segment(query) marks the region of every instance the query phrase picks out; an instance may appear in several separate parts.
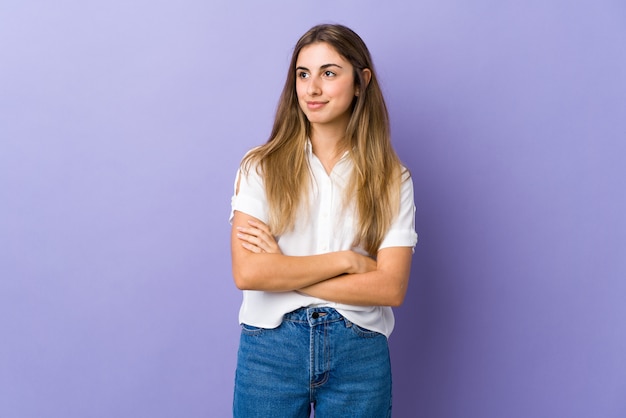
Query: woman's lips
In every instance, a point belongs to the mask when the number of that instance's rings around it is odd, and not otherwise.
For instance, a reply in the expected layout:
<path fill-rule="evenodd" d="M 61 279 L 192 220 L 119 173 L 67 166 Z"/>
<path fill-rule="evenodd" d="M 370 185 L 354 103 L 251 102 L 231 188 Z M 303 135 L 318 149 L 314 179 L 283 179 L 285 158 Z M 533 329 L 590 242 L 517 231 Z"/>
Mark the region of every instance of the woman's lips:
<path fill-rule="evenodd" d="M 327 102 L 313 101 L 307 101 L 307 108 L 311 110 L 317 110 L 323 107 Z"/>

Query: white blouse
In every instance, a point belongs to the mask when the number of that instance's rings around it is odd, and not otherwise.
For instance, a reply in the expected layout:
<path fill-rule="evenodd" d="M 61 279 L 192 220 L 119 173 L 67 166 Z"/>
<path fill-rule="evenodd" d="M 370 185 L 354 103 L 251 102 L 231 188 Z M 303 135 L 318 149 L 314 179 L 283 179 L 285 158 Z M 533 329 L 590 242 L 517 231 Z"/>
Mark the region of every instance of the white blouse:
<path fill-rule="evenodd" d="M 353 204 L 344 209 L 343 195 L 352 167 L 352 163 L 347 152 L 328 175 L 318 158 L 313 154 L 310 142 L 307 142 L 307 153 L 313 181 L 309 197 L 309 211 L 297 214 L 294 229 L 276 238 L 283 255 L 304 256 L 347 250 L 352 250 L 366 255 L 365 249 L 352 246 L 356 233 L 355 212 Z M 395 321 L 391 307 L 382 306 L 356 306 L 332 302 L 302 294 L 295 291 L 275 292 L 244 290 L 239 316 L 239 322 L 262 328 L 274 328 L 280 325 L 284 314 L 302 307 L 333 307 L 348 320 L 364 328 L 381 333 L 389 337 L 393 329 Z M 268 223 L 268 204 L 262 177 L 256 171 L 256 167 L 251 167 L 246 176 L 240 168 L 235 185 L 239 182 L 239 192 L 232 197 L 230 219 L 231 223 L 235 209 Z M 415 230 L 415 210 L 412 181 L 408 172 L 401 186 L 401 198 L 399 215 L 392 223 L 379 249 L 390 247 L 414 247 L 417 241 L 417 234 Z"/>

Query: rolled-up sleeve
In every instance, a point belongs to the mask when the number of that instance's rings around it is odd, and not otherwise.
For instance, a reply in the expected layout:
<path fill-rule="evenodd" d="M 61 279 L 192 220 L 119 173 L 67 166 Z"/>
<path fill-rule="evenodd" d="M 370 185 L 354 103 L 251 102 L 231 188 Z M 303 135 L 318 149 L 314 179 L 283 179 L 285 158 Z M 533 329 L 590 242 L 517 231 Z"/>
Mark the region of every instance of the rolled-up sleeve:
<path fill-rule="evenodd" d="M 413 183 L 411 178 L 407 171 L 401 185 L 400 204 L 398 216 L 391 225 L 379 248 L 380 249 L 390 247 L 410 247 L 414 248 L 417 242 L 418 237 L 415 228 L 415 214 L 416 210 L 414 202 L 414 196 Z"/>
<path fill-rule="evenodd" d="M 247 172 L 240 168 L 237 173 L 235 181 L 234 192 L 231 201 L 231 210 L 229 220 L 231 223 L 234 215 L 234 211 L 239 211 L 245 213 L 258 219 L 265 223 L 268 223 L 268 206 L 263 181 L 261 177 L 257 172 L 256 167 L 251 167 Z"/>

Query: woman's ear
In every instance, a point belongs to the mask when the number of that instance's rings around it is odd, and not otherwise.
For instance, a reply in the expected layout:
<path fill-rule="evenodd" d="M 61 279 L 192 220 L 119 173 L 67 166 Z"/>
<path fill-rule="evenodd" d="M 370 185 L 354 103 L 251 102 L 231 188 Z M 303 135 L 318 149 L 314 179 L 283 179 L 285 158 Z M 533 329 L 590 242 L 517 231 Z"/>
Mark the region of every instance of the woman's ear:
<path fill-rule="evenodd" d="M 366 88 L 369 83 L 371 79 L 371 70 L 367 68 L 364 68 L 361 73 L 364 84 L 363 89 Z M 359 96 L 360 92 L 360 87 L 357 87 L 355 93 L 356 96 Z"/>
<path fill-rule="evenodd" d="M 371 70 L 367 68 L 366 68 L 362 70 L 362 75 L 365 82 L 365 86 L 366 88 L 371 79 L 371 74 L 372 76 Z"/>

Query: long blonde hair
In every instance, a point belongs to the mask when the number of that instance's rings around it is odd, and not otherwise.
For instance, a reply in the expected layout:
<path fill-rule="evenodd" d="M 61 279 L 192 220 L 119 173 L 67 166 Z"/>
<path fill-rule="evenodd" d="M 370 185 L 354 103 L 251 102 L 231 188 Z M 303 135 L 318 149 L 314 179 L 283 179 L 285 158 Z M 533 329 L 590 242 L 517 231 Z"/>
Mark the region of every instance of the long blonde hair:
<path fill-rule="evenodd" d="M 368 49 L 360 37 L 350 29 L 341 25 L 324 24 L 313 27 L 301 37 L 294 48 L 285 83 L 278 105 L 272 131 L 266 143 L 247 154 L 241 165 L 246 172 L 254 163 L 264 179 L 266 195 L 269 203 L 269 225 L 273 234 L 279 235 L 293 228 L 298 210 L 307 198 L 311 180 L 305 145 L 310 131 L 310 125 L 298 102 L 295 85 L 296 62 L 301 49 L 310 44 L 322 42 L 330 45 L 353 66 L 355 83 L 360 95 L 355 98 L 351 116 L 345 135 L 347 148 L 354 167 L 346 190 L 350 195 L 344 197 L 355 202 L 359 229 L 353 245 L 360 245 L 370 254 L 375 254 L 399 209 L 400 188 L 403 172 L 401 163 L 391 144 L 388 113 Z M 363 69 L 371 70 L 371 78 L 368 84 L 363 76 Z"/>

